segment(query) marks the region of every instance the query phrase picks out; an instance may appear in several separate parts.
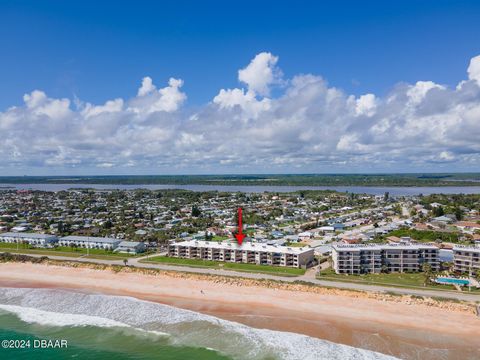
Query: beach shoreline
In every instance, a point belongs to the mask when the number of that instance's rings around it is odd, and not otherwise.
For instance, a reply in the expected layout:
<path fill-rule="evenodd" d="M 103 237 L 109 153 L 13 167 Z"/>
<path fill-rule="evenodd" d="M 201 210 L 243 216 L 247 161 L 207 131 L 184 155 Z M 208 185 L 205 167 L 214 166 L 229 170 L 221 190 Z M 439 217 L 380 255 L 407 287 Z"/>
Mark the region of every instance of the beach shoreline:
<path fill-rule="evenodd" d="M 10 262 L 0 264 L 0 287 L 48 288 L 72 290 L 79 292 L 129 296 L 215 316 L 257 328 L 294 332 L 334 342 L 372 350 L 407 359 L 418 358 L 418 352 L 422 351 L 422 359 L 436 358 L 438 349 L 447 350 L 448 359 L 460 359 L 463 354 L 480 355 L 475 335 L 480 333 L 480 318 L 475 317 L 473 305 L 435 302 L 427 299 L 421 300 L 406 296 L 395 296 L 383 294 L 374 294 L 293 284 L 284 284 L 211 276 L 202 276 L 182 273 L 137 271 L 127 268 L 121 271 L 116 271 L 75 264 L 39 264 Z"/>

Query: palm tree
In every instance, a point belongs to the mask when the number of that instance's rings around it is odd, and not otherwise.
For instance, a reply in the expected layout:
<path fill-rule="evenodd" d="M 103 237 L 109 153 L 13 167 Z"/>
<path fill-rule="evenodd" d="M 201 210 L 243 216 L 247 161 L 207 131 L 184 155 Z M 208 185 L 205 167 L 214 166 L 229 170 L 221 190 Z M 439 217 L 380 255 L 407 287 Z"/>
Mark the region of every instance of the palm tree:
<path fill-rule="evenodd" d="M 128 259 L 124 259 L 123 262 L 126 267 L 128 263 Z"/>
<path fill-rule="evenodd" d="M 422 269 L 424 276 L 424 286 L 427 286 L 427 284 L 430 284 L 432 275 L 433 275 L 431 266 L 429 263 L 425 263 L 422 265 Z"/>

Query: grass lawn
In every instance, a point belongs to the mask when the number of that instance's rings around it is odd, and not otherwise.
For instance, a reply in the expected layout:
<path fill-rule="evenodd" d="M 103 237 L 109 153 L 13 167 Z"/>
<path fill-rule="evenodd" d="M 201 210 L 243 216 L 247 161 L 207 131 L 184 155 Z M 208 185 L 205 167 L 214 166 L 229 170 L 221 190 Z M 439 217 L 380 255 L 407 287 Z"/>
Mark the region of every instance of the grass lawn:
<path fill-rule="evenodd" d="M 290 247 L 305 247 L 308 246 L 304 243 L 299 242 L 295 242 L 289 243 L 288 242 L 284 245 Z"/>
<path fill-rule="evenodd" d="M 251 264 L 229 263 L 197 259 L 190 259 L 178 258 L 163 256 L 158 256 L 156 257 L 151 257 L 146 260 L 140 261 L 146 263 L 151 262 L 149 263 L 157 262 L 167 264 L 188 266 L 191 267 L 204 267 L 222 269 L 227 269 L 239 271 L 274 274 L 285 276 L 297 276 L 305 274 L 305 269 L 289 268 Z"/>
<path fill-rule="evenodd" d="M 14 253 L 27 255 L 32 254 L 42 255 L 49 256 L 47 255 L 60 256 L 66 256 L 70 257 L 75 258 L 81 257 L 84 254 L 80 253 L 75 253 L 69 252 L 67 253 L 63 252 L 59 252 L 51 250 L 33 249 L 24 249 L 20 248 L 18 251 L 16 248 L 6 248 L 2 247 L 1 246 L 0 251 Z"/>
<path fill-rule="evenodd" d="M 55 248 L 48 249 L 36 248 L 32 248 L 27 244 L 18 244 L 18 251 L 16 243 L 6 243 L 0 242 L 0 249 L 11 252 L 26 254 L 54 255 L 61 256 L 79 257 L 87 254 L 87 249 L 83 248 L 75 248 L 73 249 L 70 247 L 59 246 Z M 111 258 L 119 258 L 132 257 L 136 255 L 131 254 L 119 254 L 109 251 L 101 249 L 89 249 L 89 253 L 92 258 L 96 255 L 101 256 L 106 259 Z"/>
<path fill-rule="evenodd" d="M 341 281 L 348 282 L 362 283 L 374 285 L 383 285 L 403 287 L 418 288 L 455 291 L 454 287 L 450 285 L 431 284 L 424 287 L 424 277 L 423 273 L 400 273 L 378 274 L 347 275 L 343 274 L 336 274 L 332 268 L 329 269 L 323 270 L 317 278 L 323 280 Z"/>
<path fill-rule="evenodd" d="M 227 236 L 220 236 L 217 235 L 213 236 L 213 237 L 211 241 L 216 241 L 220 242 L 228 239 L 230 238 Z"/>

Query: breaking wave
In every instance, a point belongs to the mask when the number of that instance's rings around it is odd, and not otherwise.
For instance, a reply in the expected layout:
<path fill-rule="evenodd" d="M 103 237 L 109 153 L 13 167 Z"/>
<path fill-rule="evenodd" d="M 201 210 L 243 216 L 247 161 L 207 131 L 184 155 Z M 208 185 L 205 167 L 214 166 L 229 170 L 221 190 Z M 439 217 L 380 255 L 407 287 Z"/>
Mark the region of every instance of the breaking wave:
<path fill-rule="evenodd" d="M 24 322 L 57 327 L 93 326 L 123 329 L 130 328 L 164 337 L 168 334 L 168 342 L 172 345 L 198 347 L 215 350 L 232 358 L 242 360 L 281 359 L 289 360 L 330 359 L 351 359 L 355 360 L 366 359 L 394 359 L 393 357 L 371 351 L 334 343 L 300 334 L 252 328 L 245 325 L 166 305 L 140 300 L 131 297 L 87 294 L 61 290 L 0 288 L 0 309 L 15 314 Z"/>

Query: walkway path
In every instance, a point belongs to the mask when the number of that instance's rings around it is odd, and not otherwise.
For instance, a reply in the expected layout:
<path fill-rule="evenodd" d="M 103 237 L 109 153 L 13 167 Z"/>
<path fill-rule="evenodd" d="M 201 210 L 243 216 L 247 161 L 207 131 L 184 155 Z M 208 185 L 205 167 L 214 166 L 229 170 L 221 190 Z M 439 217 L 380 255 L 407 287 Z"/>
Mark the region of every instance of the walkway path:
<path fill-rule="evenodd" d="M 464 293 L 460 293 L 453 291 L 444 291 L 424 289 L 417 289 L 394 287 L 344 282 L 340 281 L 321 280 L 315 278 L 316 268 L 311 269 L 301 276 L 295 277 L 282 276 L 259 273 L 242 272 L 230 270 L 207 268 L 199 268 L 173 265 L 145 263 L 139 261 L 145 258 L 128 258 L 128 266 L 134 266 L 140 268 L 150 268 L 169 271 L 176 271 L 203 274 L 207 274 L 255 279 L 268 279 L 286 282 L 302 281 L 321 286 L 353 290 L 377 292 L 390 292 L 399 294 L 412 295 L 431 297 L 440 297 L 468 301 L 480 301 L 480 295 Z M 123 259 L 117 260 L 108 260 L 89 258 L 78 258 L 63 256 L 49 256 L 50 259 L 68 261 L 77 261 L 77 262 L 124 266 Z M 29 256 L 36 257 L 41 257 L 46 255 L 29 254 Z"/>

